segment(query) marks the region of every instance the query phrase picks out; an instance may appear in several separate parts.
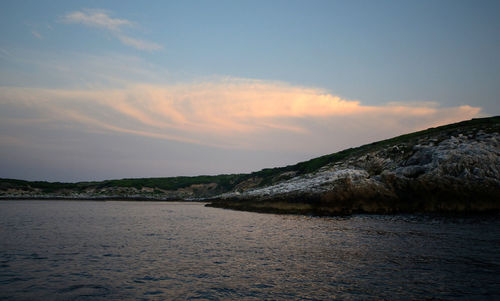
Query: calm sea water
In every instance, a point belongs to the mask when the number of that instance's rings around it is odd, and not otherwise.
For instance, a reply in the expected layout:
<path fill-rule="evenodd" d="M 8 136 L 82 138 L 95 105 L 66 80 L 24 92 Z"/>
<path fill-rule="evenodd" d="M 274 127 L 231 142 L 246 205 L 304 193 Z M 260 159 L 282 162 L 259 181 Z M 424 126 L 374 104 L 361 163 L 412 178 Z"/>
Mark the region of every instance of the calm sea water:
<path fill-rule="evenodd" d="M 1 201 L 0 206 L 0 300 L 93 300 L 97 299 L 192 300 L 281 300 L 300 299 L 304 300 L 423 299 L 500 299 L 500 217 L 438 217 L 409 215 L 387 216 L 363 215 L 341 218 L 327 218 L 250 213 L 203 207 L 199 203 L 47 201 Z"/>

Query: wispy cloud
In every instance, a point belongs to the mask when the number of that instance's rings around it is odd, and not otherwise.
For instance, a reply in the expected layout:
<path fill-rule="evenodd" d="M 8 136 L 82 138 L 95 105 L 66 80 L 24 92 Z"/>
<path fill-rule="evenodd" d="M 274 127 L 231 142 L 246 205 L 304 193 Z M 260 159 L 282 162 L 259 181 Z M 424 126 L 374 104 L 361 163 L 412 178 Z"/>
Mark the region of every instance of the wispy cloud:
<path fill-rule="evenodd" d="M 169 85 L 154 85 L 132 84 L 125 88 L 102 90 L 70 90 L 26 89 L 11 87 L 0 87 L 0 106 L 23 106 L 36 111 L 36 116 L 52 119 L 61 124 L 81 130 L 97 130 L 227 148 L 258 149 L 277 149 L 289 151 L 315 149 L 320 153 L 333 151 L 333 147 L 346 147 L 446 123 L 477 117 L 481 108 L 465 106 L 443 108 L 433 103 L 418 103 L 414 104 L 394 103 L 378 106 L 363 105 L 359 101 L 344 99 L 317 88 L 296 87 L 285 83 L 237 79 L 227 79 L 218 81 Z"/>
<path fill-rule="evenodd" d="M 117 37 L 123 44 L 142 50 L 161 50 L 162 46 L 156 43 L 151 42 L 143 40 L 137 39 L 121 34 L 117 35 Z"/>
<path fill-rule="evenodd" d="M 50 24 L 42 23 L 36 23 L 26 22 L 25 24 L 29 30 L 32 36 L 40 40 L 43 40 L 46 34 L 53 29 L 51 25 Z"/>
<path fill-rule="evenodd" d="M 97 27 L 106 29 L 112 31 L 120 31 L 123 26 L 131 26 L 135 23 L 125 19 L 111 18 L 108 14 L 101 10 L 86 10 L 84 11 L 77 11 L 69 13 L 63 16 L 62 21 L 66 23 L 77 23 L 89 26 Z"/>
<path fill-rule="evenodd" d="M 38 31 L 34 30 L 31 31 L 31 32 L 33 36 L 41 40 L 42 38 L 43 40 L 43 37 Z"/>
<path fill-rule="evenodd" d="M 108 13 L 102 10 L 90 9 L 80 11 L 76 11 L 68 13 L 61 18 L 61 22 L 71 24 L 81 24 L 87 26 L 103 29 L 113 34 L 119 41 L 125 45 L 133 47 L 140 50 L 160 50 L 164 47 L 156 43 L 149 41 L 134 38 L 124 33 L 125 28 L 129 27 L 133 27 L 136 23 L 126 19 L 114 18 L 108 15 Z"/>

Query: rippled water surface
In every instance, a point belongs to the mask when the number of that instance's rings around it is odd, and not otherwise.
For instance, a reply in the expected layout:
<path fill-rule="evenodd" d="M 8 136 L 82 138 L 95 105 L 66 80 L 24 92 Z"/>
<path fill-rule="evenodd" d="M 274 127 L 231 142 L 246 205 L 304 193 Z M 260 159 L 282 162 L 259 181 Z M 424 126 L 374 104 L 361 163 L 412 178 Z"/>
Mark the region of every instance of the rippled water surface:
<path fill-rule="evenodd" d="M 0 206 L 0 299 L 25 300 L 146 299 L 212 300 L 227 299 L 261 300 L 372 299 L 500 299 L 500 217 L 436 217 L 408 215 L 390 216 L 361 215 L 342 218 L 326 218 L 249 213 L 205 207 L 199 203 L 47 201 L 1 201 Z"/>

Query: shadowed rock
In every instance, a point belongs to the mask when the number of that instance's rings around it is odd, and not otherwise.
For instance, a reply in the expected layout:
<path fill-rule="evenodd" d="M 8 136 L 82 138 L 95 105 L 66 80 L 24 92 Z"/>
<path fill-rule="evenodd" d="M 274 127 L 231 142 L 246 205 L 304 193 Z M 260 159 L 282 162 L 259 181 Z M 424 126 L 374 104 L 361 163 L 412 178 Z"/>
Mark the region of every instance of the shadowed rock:
<path fill-rule="evenodd" d="M 444 131 L 399 144 L 391 145 L 369 152 L 351 156 L 342 161 L 326 165 L 316 172 L 299 176 L 265 187 L 245 191 L 241 193 L 232 192 L 221 195 L 212 201 L 211 206 L 255 211 L 324 214 L 348 214 L 356 212 L 377 213 L 420 212 L 486 212 L 500 210 L 500 137 L 498 133 L 500 125 L 496 122 L 485 129 L 479 128 L 455 129 L 452 133 Z"/>

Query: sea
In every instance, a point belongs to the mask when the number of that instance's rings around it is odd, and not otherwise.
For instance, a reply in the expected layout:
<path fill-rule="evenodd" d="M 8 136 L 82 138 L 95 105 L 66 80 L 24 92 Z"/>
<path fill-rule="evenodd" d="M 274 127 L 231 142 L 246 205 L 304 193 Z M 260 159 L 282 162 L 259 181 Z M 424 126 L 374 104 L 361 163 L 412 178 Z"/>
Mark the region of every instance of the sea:
<path fill-rule="evenodd" d="M 205 207 L 203 203 L 115 201 L 13 201 L 0 201 L 0 300 L 500 300 L 500 215 L 443 216 L 435 215 L 357 215 L 341 217 L 324 217 L 252 213 Z"/>

